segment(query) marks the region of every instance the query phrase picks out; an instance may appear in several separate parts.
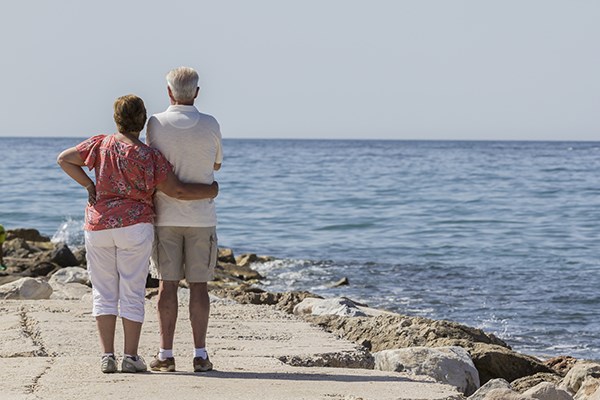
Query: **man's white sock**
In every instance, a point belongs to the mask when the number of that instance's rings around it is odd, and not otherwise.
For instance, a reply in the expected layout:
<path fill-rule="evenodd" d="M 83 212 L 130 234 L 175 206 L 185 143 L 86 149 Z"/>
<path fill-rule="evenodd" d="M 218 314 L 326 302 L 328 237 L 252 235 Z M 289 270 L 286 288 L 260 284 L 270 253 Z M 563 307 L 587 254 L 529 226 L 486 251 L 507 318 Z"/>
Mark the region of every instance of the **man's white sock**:
<path fill-rule="evenodd" d="M 173 350 L 171 349 L 167 349 L 159 348 L 158 358 L 160 361 L 164 361 L 168 358 L 173 358 Z"/>
<path fill-rule="evenodd" d="M 195 348 L 194 355 L 194 357 L 200 357 L 203 359 L 207 359 L 208 355 L 205 347 L 201 348 Z"/>

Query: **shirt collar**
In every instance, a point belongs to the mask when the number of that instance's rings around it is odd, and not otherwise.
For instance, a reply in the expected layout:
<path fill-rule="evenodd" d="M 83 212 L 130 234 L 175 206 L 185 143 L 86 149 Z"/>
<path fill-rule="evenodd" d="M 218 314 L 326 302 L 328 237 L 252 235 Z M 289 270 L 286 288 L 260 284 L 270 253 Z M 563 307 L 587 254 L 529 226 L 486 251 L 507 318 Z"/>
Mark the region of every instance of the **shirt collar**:
<path fill-rule="evenodd" d="M 197 108 L 193 105 L 170 105 L 167 110 L 168 111 L 191 112 L 198 112 Z"/>

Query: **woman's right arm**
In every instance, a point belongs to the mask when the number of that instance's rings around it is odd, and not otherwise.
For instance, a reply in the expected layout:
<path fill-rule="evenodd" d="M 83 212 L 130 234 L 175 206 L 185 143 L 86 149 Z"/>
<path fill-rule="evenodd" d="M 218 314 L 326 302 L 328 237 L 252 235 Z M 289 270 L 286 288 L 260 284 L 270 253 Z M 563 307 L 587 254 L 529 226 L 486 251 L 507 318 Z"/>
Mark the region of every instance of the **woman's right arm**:
<path fill-rule="evenodd" d="M 88 192 L 88 201 L 90 204 L 94 204 L 96 195 L 95 186 L 94 182 L 89 177 L 82 168 L 85 164 L 75 146 L 62 151 L 57 158 L 57 162 L 59 165 L 68 175 L 82 186 L 86 188 Z"/>
<path fill-rule="evenodd" d="M 169 196 L 182 200 L 189 200 L 208 199 L 217 197 L 219 189 L 218 184 L 215 180 L 211 185 L 205 184 L 201 184 L 185 183 L 181 182 L 173 172 L 169 171 L 166 179 L 155 187 Z"/>

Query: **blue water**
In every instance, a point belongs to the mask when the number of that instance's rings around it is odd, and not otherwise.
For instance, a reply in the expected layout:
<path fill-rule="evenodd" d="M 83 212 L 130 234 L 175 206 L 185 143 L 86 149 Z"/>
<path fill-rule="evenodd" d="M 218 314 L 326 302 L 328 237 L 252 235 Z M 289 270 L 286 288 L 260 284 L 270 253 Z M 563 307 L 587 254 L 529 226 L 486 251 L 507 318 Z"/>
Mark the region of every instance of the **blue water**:
<path fill-rule="evenodd" d="M 232 247 L 237 254 L 250 251 L 281 258 L 258 268 L 269 277 L 263 286 L 272 290 L 303 289 L 330 296 L 343 295 L 376 306 L 408 314 L 462 322 L 497 334 L 518 350 L 543 357 L 565 354 L 600 360 L 600 263 L 598 259 L 600 208 L 600 142 L 524 142 L 224 140 L 225 162 L 217 177 L 222 191 L 217 199 L 220 245 Z M 0 138 L 0 190 L 0 220 L 7 228 L 34 227 L 71 243 L 82 243 L 81 226 L 85 199 L 84 190 L 65 176 L 55 164 L 57 152 L 78 143 L 80 139 Z M 346 275 L 351 285 L 330 290 L 327 285 Z"/>

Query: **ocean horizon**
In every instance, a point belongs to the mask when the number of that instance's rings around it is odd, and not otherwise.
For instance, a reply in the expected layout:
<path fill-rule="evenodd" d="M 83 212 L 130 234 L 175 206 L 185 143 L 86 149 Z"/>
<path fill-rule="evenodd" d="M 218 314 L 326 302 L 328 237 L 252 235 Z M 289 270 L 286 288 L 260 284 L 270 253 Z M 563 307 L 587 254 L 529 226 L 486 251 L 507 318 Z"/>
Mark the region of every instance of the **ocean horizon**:
<path fill-rule="evenodd" d="M 221 188 L 217 202 L 219 245 L 232 248 L 236 254 L 251 252 L 277 257 L 276 261 L 256 266 L 268 278 L 260 285 L 269 290 L 307 290 L 326 296 L 345 296 L 372 306 L 405 314 L 457 321 L 493 333 L 509 343 L 515 350 L 545 358 L 563 354 L 590 359 L 600 359 L 599 272 L 597 245 L 600 235 L 600 189 L 595 181 L 600 162 L 600 143 L 595 141 L 558 141 L 305 139 L 224 139 L 224 168 L 215 174 Z M 84 190 L 66 176 L 54 162 L 60 150 L 75 145 L 85 137 L 0 137 L 0 154 L 5 172 L 0 175 L 0 222 L 7 228 L 30 227 L 75 246 L 83 244 L 82 223 L 86 199 Z M 330 284 L 345 276 L 350 280 L 349 286 L 330 288 Z"/>

